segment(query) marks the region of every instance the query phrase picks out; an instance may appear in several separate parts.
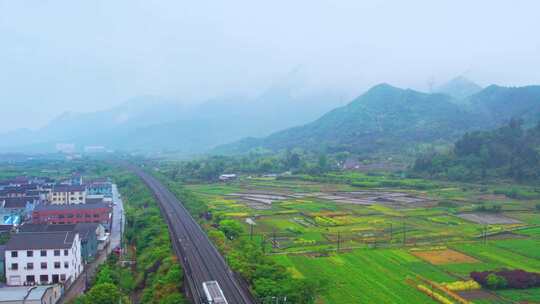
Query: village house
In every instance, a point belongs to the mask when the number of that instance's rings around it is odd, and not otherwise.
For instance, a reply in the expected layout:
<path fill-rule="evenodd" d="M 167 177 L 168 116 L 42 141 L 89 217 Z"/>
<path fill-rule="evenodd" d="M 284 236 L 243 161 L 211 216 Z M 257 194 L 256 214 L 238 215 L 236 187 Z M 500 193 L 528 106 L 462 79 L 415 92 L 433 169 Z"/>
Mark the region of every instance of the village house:
<path fill-rule="evenodd" d="M 107 241 L 105 229 L 100 223 L 79 223 L 77 224 L 50 225 L 48 224 L 23 224 L 18 229 L 19 233 L 51 232 L 73 232 L 79 234 L 81 245 L 81 254 L 83 262 L 85 263 L 93 261 L 96 257 L 98 253 L 98 249 L 100 246 L 100 242 Z"/>
<path fill-rule="evenodd" d="M 222 181 L 229 181 L 234 180 L 238 177 L 237 176 L 236 174 L 222 174 L 219 176 L 219 180 Z"/>
<path fill-rule="evenodd" d="M 85 186 L 81 185 L 54 185 L 51 190 L 48 196 L 48 201 L 52 204 L 58 204 L 62 205 L 67 204 L 86 204 L 86 190 Z"/>
<path fill-rule="evenodd" d="M 19 233 L 13 234 L 5 246 L 5 257 L 7 285 L 13 286 L 32 285 L 38 284 L 43 285 L 62 283 L 69 285 L 78 277 L 82 270 L 81 251 L 81 242 L 78 234 L 73 232 L 34 232 L 30 233 Z"/>
<path fill-rule="evenodd" d="M 32 213 L 32 223 L 37 224 L 65 224 L 88 223 L 97 223 L 101 224 L 108 229 L 110 224 L 112 208 L 109 204 L 101 203 L 97 203 L 93 204 L 81 204 L 59 205 L 51 205 L 53 204 L 45 205 L 41 204 L 34 209 Z"/>

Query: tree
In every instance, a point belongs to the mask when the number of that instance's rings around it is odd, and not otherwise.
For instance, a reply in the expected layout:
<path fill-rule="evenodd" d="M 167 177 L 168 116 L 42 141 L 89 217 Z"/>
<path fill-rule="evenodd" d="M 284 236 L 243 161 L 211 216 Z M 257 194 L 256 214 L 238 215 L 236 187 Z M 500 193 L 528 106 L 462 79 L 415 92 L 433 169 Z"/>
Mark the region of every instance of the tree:
<path fill-rule="evenodd" d="M 159 301 L 159 304 L 182 304 L 186 303 L 182 295 L 177 292 L 168 295 Z"/>
<path fill-rule="evenodd" d="M 114 285 L 110 283 L 106 283 L 100 284 L 93 286 L 88 293 L 82 297 L 82 303 L 87 304 L 110 304 L 127 303 L 118 288 Z"/>
<path fill-rule="evenodd" d="M 488 288 L 493 289 L 501 289 L 506 287 L 507 286 L 507 282 L 505 278 L 494 273 L 492 273 L 488 275 L 486 279 L 486 284 Z"/>
<path fill-rule="evenodd" d="M 96 277 L 96 281 L 95 284 L 96 285 L 108 283 L 114 284 L 113 283 L 112 273 L 110 267 L 106 264 L 103 266 L 102 266 Z"/>
<path fill-rule="evenodd" d="M 288 169 L 297 169 L 300 167 L 301 163 L 301 158 L 299 154 L 295 152 L 292 152 L 288 151 L 287 153 L 286 160 Z"/>
<path fill-rule="evenodd" d="M 213 243 L 217 245 L 218 248 L 223 249 L 225 242 L 225 237 L 226 237 L 223 231 L 217 230 L 210 230 L 208 233 L 209 238 L 213 241 Z"/>
<path fill-rule="evenodd" d="M 243 232 L 243 228 L 240 223 L 234 220 L 221 220 L 219 224 L 219 230 L 221 230 L 230 240 L 235 239 Z"/>
<path fill-rule="evenodd" d="M 327 171 L 328 169 L 328 160 L 326 154 L 321 154 L 318 159 L 318 168 L 321 173 L 323 173 Z"/>

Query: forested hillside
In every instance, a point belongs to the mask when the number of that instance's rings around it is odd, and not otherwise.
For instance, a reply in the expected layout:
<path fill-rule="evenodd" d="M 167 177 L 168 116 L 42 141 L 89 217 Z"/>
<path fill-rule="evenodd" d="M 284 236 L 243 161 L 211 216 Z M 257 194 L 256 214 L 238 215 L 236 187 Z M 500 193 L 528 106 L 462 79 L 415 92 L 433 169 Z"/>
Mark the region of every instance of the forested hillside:
<path fill-rule="evenodd" d="M 322 150 L 329 152 L 342 151 L 358 152 L 393 151 L 399 151 L 418 142 L 430 142 L 455 138 L 460 135 L 460 131 L 475 127 L 475 121 L 470 114 L 463 110 L 457 105 L 451 102 L 451 97 L 441 94 L 427 94 L 408 89 L 404 90 L 386 84 L 382 84 L 374 87 L 347 105 L 329 112 L 316 121 L 306 125 L 281 131 L 263 139 L 247 139 L 237 144 L 222 147 L 221 151 L 228 152 L 240 152 L 253 147 L 261 147 L 273 150 L 292 148 L 297 147 Z"/>
<path fill-rule="evenodd" d="M 497 178 L 508 179 L 519 181 L 531 181 L 540 179 L 540 124 L 530 129 L 524 129 L 522 120 L 513 119 L 509 124 L 492 131 L 478 131 L 466 134 L 456 142 L 453 149 L 446 153 L 432 153 L 421 156 L 415 162 L 413 171 L 422 175 L 453 180 L 472 181 L 478 181 Z"/>
<path fill-rule="evenodd" d="M 255 149 L 281 150 L 299 147 L 306 150 L 330 152 L 345 151 L 365 154 L 382 153 L 395 155 L 409 152 L 416 153 L 419 146 L 423 144 L 450 144 L 465 133 L 477 130 L 487 130 L 499 127 L 513 118 L 523 119 L 525 125 L 533 125 L 540 117 L 540 86 L 530 86 L 514 88 L 502 87 L 493 85 L 461 100 L 446 94 L 427 94 L 408 89 L 402 89 L 382 84 L 374 87 L 347 105 L 329 112 L 314 122 L 301 126 L 280 131 L 265 138 L 247 138 L 236 143 L 220 146 L 215 153 L 245 153 Z M 460 91 L 458 95 L 467 95 Z"/>

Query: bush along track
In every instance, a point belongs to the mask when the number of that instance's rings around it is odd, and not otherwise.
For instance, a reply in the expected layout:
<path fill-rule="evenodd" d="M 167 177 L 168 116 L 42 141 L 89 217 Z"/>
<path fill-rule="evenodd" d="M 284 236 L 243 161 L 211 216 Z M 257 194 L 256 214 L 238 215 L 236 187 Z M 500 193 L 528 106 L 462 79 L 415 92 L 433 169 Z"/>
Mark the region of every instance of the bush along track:
<path fill-rule="evenodd" d="M 126 215 L 126 225 L 124 233 L 125 246 L 128 250 L 122 259 L 131 263 L 122 263 L 115 255 L 111 255 L 106 263 L 100 267 L 92 286 L 88 292 L 74 301 L 77 304 L 107 304 L 130 303 L 153 304 L 180 304 L 187 303 L 181 293 L 183 277 L 182 270 L 172 250 L 166 223 L 162 218 L 157 204 L 146 186 L 135 176 L 129 173 L 120 173 L 113 176 L 123 196 Z"/>
<path fill-rule="evenodd" d="M 209 237 L 226 259 L 230 267 L 247 281 L 253 293 L 261 303 L 274 303 L 287 299 L 287 303 L 301 304 L 306 303 L 314 303 L 318 294 L 324 289 L 327 284 L 323 279 L 303 279 L 293 278 L 292 274 L 264 253 L 264 249 L 259 242 L 238 237 L 244 232 L 242 226 L 228 218 L 221 216 L 212 216 L 204 202 L 192 192 L 184 187 L 179 183 L 172 182 L 163 176 L 159 176 L 162 182 L 174 193 L 206 231 Z"/>

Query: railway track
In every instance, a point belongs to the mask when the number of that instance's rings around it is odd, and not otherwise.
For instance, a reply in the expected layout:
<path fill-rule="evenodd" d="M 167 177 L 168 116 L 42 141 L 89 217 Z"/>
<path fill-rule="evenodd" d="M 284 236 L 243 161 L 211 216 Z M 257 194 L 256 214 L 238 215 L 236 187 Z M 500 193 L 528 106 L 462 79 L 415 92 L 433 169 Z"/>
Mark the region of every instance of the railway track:
<path fill-rule="evenodd" d="M 221 255 L 208 238 L 206 234 L 178 199 L 160 182 L 154 177 L 137 167 L 129 166 L 130 170 L 141 178 L 150 189 L 160 205 L 161 210 L 166 219 L 169 228 L 174 250 L 183 265 L 186 283 L 186 294 L 197 304 L 204 298 L 203 282 L 210 281 L 217 281 L 221 287 L 226 298 L 230 304 L 250 304 L 255 302 L 247 289 L 237 280 Z"/>

